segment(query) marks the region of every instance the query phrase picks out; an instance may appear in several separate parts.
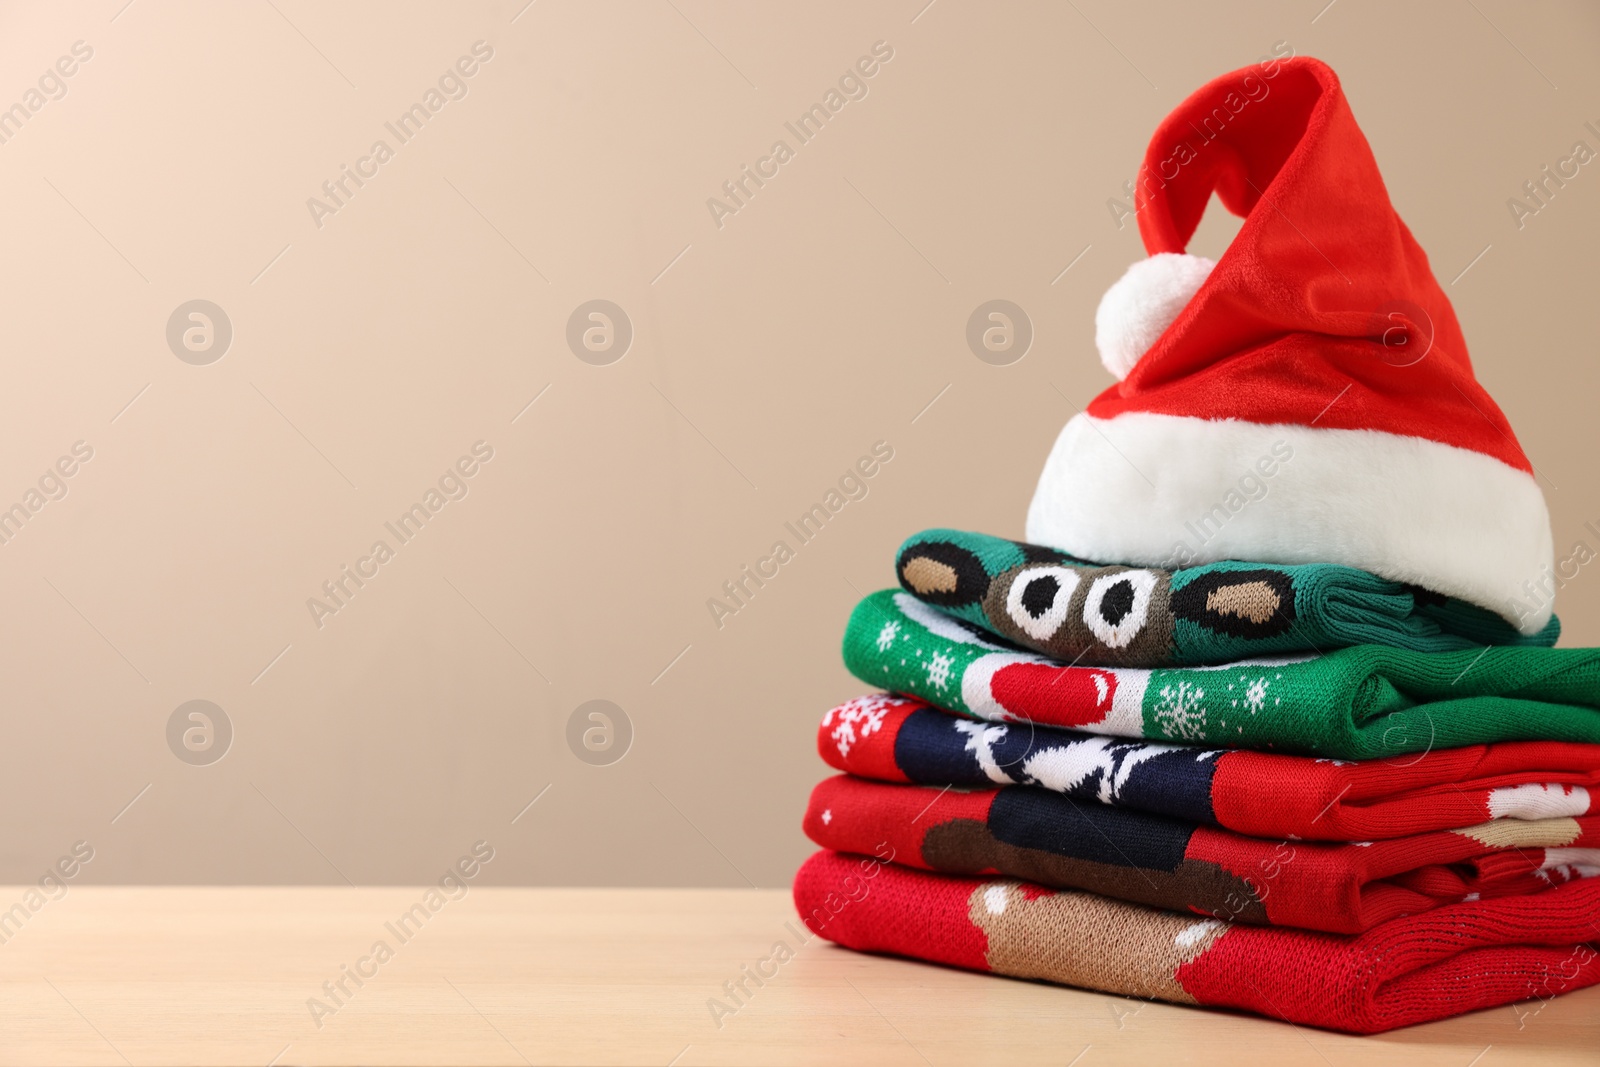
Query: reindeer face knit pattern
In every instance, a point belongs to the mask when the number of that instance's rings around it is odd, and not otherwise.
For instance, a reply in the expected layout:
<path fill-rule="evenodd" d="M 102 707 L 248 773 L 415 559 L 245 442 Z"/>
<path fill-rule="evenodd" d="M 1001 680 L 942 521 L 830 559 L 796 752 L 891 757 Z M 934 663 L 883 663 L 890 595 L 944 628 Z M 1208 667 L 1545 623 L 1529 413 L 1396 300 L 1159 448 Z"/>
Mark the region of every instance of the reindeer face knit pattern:
<path fill-rule="evenodd" d="M 1600 872 L 1600 817 L 1494 821 L 1470 827 L 1373 842 L 1341 843 L 1266 840 L 1020 786 L 963 791 L 865 781 L 842 775 L 823 781 L 814 790 L 803 826 L 814 843 L 843 852 L 867 853 L 887 843 L 899 864 L 960 874 L 1000 873 L 1051 887 L 1081 889 L 1124 900 L 1231 920 L 1355 934 L 1391 919 L 1462 901 L 1536 892 Z"/>
<path fill-rule="evenodd" d="M 1248 660 L 1211 668 L 1087 668 L 1024 652 L 903 592 L 888 590 L 869 595 L 852 613 L 843 642 L 844 661 L 853 674 L 870 684 L 921 698 L 950 711 L 989 721 L 1026 721 L 1101 734 L 1200 744 L 1263 748 L 1345 759 L 1391 758 L 1406 753 L 1508 740 L 1600 741 L 1600 650 L 1509 647 L 1446 653 L 1421 653 L 1370 645 L 1333 650 L 1320 657 Z"/>
<path fill-rule="evenodd" d="M 1600 983 L 1600 879 L 1578 881 L 1536 894 L 1461 903 L 1397 919 L 1355 936 L 1249 925 L 1170 912 L 1080 892 L 1051 890 L 1026 882 L 933 874 L 822 850 L 802 865 L 794 884 L 795 906 L 811 930 L 843 946 L 1129 996 L 1250 1011 L 1289 1022 L 1363 1033 L 1373 1033 L 1535 997 L 1545 998 Z"/>
<path fill-rule="evenodd" d="M 1027 723 L 983 723 L 942 712 L 915 698 L 870 693 L 825 712 L 816 737 L 819 754 L 831 767 L 868 780 L 970 788 L 997 785 L 1025 785 L 1088 801 L 1159 814 L 1259 837 L 1338 841 L 1366 841 L 1460 828 L 1499 818 L 1538 819 L 1600 815 L 1600 746 L 1554 742 L 1510 742 L 1430 751 L 1388 759 L 1356 762 L 1233 749 L 1216 749 L 1119 739 Z"/>
<path fill-rule="evenodd" d="M 1326 564 L 1272 565 L 1226 561 L 1176 570 L 1115 566 L 1083 561 L 1059 550 L 973 533 L 934 528 L 907 539 L 897 555 L 896 572 L 904 591 L 1019 646 L 1080 665 L 1149 667 L 1212 664 L 1271 654 L 1320 651 L 1357 644 L 1380 644 L 1422 652 L 1477 650 L 1485 644 L 1552 646 L 1561 629 L 1554 616 L 1538 633 L 1525 636 L 1498 615 L 1476 606 L 1348 567 Z"/>

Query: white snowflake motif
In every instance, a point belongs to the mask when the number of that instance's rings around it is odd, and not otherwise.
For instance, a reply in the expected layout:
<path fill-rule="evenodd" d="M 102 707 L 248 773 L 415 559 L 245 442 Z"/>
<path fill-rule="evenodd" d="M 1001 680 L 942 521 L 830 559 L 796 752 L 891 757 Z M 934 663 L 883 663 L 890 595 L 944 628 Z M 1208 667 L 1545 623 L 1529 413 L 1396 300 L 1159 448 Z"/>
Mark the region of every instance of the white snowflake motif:
<path fill-rule="evenodd" d="M 1189 740 L 1205 739 L 1206 714 L 1201 702 L 1205 696 L 1205 690 L 1188 682 L 1181 681 L 1173 685 L 1164 686 L 1160 691 L 1161 700 L 1154 709 L 1156 719 L 1163 726 L 1167 736 L 1174 736 Z"/>
<path fill-rule="evenodd" d="M 899 701 L 887 694 L 874 694 L 853 699 L 825 713 L 822 723 L 823 727 L 833 726 L 831 736 L 841 757 L 848 757 L 850 749 L 855 743 L 880 729 L 887 711 Z"/>
<path fill-rule="evenodd" d="M 877 650 L 881 652 L 887 651 L 892 645 L 900 629 L 900 622 L 892 620 L 885 623 L 881 629 L 876 641 Z"/>
<path fill-rule="evenodd" d="M 1265 704 L 1267 691 L 1271 683 L 1263 676 L 1255 679 L 1249 683 L 1246 690 L 1245 701 L 1252 714 L 1260 711 Z"/>
<path fill-rule="evenodd" d="M 831 809 L 825 809 L 820 817 L 822 822 L 826 825 L 831 823 L 832 817 Z"/>
<path fill-rule="evenodd" d="M 940 653 L 935 653 L 927 665 L 927 675 L 929 684 L 940 690 L 944 689 L 949 681 L 951 669 L 953 665 L 953 657 Z"/>

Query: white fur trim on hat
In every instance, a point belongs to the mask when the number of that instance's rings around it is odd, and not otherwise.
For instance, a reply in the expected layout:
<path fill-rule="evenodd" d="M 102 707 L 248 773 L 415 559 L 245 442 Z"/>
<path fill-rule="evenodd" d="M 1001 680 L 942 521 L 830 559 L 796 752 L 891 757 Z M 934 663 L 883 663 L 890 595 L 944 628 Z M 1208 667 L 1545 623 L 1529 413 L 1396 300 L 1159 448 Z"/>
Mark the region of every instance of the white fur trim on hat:
<path fill-rule="evenodd" d="M 1158 253 L 1131 265 L 1122 277 L 1108 289 L 1101 299 L 1095 316 L 1096 342 L 1102 363 L 1119 380 L 1123 379 L 1173 322 L 1200 288 L 1215 266 L 1214 261 L 1201 257 L 1175 253 Z"/>
<path fill-rule="evenodd" d="M 1532 476 L 1481 453 L 1415 437 L 1370 430 L 1333 429 L 1131 412 L 1107 420 L 1079 414 L 1065 425 L 1045 466 L 1029 510 L 1025 539 L 1091 560 L 1149 566 L 1171 566 L 1234 559 L 1270 564 L 1338 563 L 1459 598 L 1503 616 L 1525 634 L 1538 633 L 1552 617 L 1552 538 L 1545 501 Z"/>

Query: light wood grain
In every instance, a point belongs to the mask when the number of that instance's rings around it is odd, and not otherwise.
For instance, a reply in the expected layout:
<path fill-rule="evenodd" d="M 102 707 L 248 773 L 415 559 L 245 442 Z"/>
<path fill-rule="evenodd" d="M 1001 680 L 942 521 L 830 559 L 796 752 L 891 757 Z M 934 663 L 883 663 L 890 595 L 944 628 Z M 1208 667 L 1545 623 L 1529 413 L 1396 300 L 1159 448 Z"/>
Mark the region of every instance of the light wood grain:
<path fill-rule="evenodd" d="M 787 892 L 762 890 L 475 889 L 440 908 L 405 944 L 386 925 L 423 898 L 423 890 L 407 888 L 76 888 L 42 908 L 0 948 L 1 1062 L 24 1064 L 677 1064 L 1006 1064 L 1212 1063 L 1427 1064 L 1485 1067 L 1520 1061 L 1594 1063 L 1600 1043 L 1600 989 L 1363 1039 L 1235 1015 L 1139 1001 L 849 953 L 815 939 L 800 946 Z M 380 940 L 396 951 L 319 1029 L 306 1002 Z M 718 1027 L 707 1003 L 781 939 L 799 952 Z"/>

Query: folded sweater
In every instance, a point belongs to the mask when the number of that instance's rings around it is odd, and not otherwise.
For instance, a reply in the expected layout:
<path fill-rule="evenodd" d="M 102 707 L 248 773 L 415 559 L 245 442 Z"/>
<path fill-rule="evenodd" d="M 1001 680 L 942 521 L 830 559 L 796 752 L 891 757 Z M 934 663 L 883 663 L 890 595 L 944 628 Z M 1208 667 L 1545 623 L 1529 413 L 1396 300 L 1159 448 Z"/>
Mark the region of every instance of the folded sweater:
<path fill-rule="evenodd" d="M 1221 666 L 1160 669 L 1080 667 L 1020 650 L 901 591 L 880 591 L 865 598 L 852 613 L 842 645 L 846 667 L 867 683 L 920 697 L 946 710 L 993 721 L 1028 721 L 1104 734 L 1236 747 L 1268 748 L 1346 759 L 1370 759 L 1505 740 L 1600 741 L 1600 649 L 1489 647 L 1473 651 L 1425 653 L 1368 644 L 1334 650 L 1322 656 L 1247 660 Z"/>
<path fill-rule="evenodd" d="M 846 852 L 868 853 L 888 848 L 902 865 L 961 874 L 1002 874 L 1057 888 L 1080 889 L 1123 900 L 1230 920 L 1347 933 L 1362 932 L 1388 920 L 1464 900 L 1532 893 L 1600 872 L 1600 816 L 1535 820 L 1497 820 L 1470 827 L 1362 843 L 1326 843 L 1255 838 L 1158 815 L 1083 801 L 1027 786 L 962 790 L 882 783 L 839 774 L 814 788 L 804 822 L 805 833 L 819 846 Z"/>
<path fill-rule="evenodd" d="M 1026 785 L 1100 803 L 1146 811 L 1261 837 L 1343 841 L 1380 839 L 1469 826 L 1497 818 L 1537 819 L 1600 814 L 1600 745 L 1544 741 L 1509 742 L 1430 751 L 1382 760 L 1346 761 L 1234 749 L 1223 750 L 1109 737 L 1030 723 L 986 723 L 946 713 L 912 697 L 872 693 L 843 703 L 824 714 L 817 735 L 818 752 L 831 767 L 865 778 L 941 786 Z"/>
<path fill-rule="evenodd" d="M 900 548 L 896 569 L 901 586 L 910 594 L 1023 647 L 1082 665 L 1150 667 L 1223 663 L 1264 654 L 1321 651 L 1352 645 L 1380 644 L 1422 652 L 1454 651 L 1490 645 L 1552 646 L 1561 629 L 1554 617 L 1539 634 L 1524 636 L 1495 612 L 1349 567 L 1329 564 L 1276 565 L 1227 561 L 1171 570 L 1111 565 L 1081 560 L 1054 549 L 956 530 L 931 529 L 910 537 Z"/>
<path fill-rule="evenodd" d="M 797 872 L 793 890 L 796 907 L 811 930 L 845 947 L 1144 998 L 1252 1011 L 1286 1021 L 1360 1033 L 1373 1033 L 1530 998 L 1546 998 L 1600 982 L 1600 879 L 1577 881 L 1541 893 L 1458 904 L 1395 920 L 1355 936 L 1240 924 L 1168 912 L 1081 892 L 1057 892 L 1016 880 L 970 878 L 921 872 L 875 860 L 822 850 Z"/>

